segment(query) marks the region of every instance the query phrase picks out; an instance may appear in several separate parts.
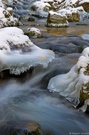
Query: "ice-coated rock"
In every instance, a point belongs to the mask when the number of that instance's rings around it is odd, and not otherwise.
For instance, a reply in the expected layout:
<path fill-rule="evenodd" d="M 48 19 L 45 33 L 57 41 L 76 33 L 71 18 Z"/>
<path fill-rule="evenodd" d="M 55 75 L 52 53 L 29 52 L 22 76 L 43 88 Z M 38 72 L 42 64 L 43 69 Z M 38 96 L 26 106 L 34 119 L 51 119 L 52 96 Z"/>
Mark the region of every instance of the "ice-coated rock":
<path fill-rule="evenodd" d="M 28 36 L 24 35 L 23 31 L 21 29 L 14 27 L 6 27 L 8 28 L 4 28 L 0 29 L 0 71 L 6 70 L 10 70 L 11 75 L 12 74 L 16 74 L 17 75 L 22 73 L 30 69 L 30 67 L 35 66 L 40 64 L 41 65 L 44 67 L 47 67 L 48 63 L 51 62 L 54 57 L 54 53 L 52 51 L 44 49 L 42 49 L 33 44 L 30 40 Z"/>
<path fill-rule="evenodd" d="M 54 77 L 49 81 L 48 88 L 51 91 L 55 91 L 61 93 L 59 94 L 63 96 L 67 99 L 72 102 L 76 104 L 74 105 L 78 105 L 79 104 L 84 106 L 80 108 L 82 109 L 81 110 L 85 111 L 84 112 L 88 109 L 88 112 L 89 110 L 89 47 L 85 48 L 83 52 L 82 53 L 82 54 L 78 60 L 77 64 L 72 67 L 70 71 L 66 74 L 58 75 L 55 77 Z M 86 107 L 88 106 L 88 108 Z"/>

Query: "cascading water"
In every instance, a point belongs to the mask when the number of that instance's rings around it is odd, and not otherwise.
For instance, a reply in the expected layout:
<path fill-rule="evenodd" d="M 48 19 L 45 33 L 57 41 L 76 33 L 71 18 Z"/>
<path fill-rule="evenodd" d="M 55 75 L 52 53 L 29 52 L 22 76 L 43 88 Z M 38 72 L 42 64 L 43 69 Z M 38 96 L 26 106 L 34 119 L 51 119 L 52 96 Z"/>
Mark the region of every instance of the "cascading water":
<path fill-rule="evenodd" d="M 63 72 L 67 72 L 70 68 L 73 64 L 74 63 L 70 63 L 70 60 L 68 60 L 67 56 L 63 56 L 59 58 L 60 69 L 58 63 L 55 63 L 55 66 L 54 62 L 50 63 L 47 69 L 43 69 L 43 68 L 39 66 L 34 68 L 33 72 L 30 75 L 29 71 L 28 74 L 22 78 L 10 78 L 5 81 L 5 80 L 2 81 L 0 85 L 0 135 L 9 135 L 8 122 L 10 126 L 13 126 L 12 122 L 14 122 L 14 126 L 20 127 L 21 125 L 20 124 L 24 122 L 27 122 L 34 121 L 40 124 L 44 133 L 49 133 L 52 135 L 66 135 L 74 133 L 87 133 L 88 131 L 88 126 L 89 122 L 86 116 L 80 112 L 79 112 L 72 107 L 71 108 L 71 104 L 59 95 L 56 93 L 50 93 L 45 87 L 48 83 L 49 79 L 54 75 Z M 67 65 L 71 65 L 68 67 L 69 69 L 66 70 L 66 66 L 69 66 Z M 63 61 L 65 61 L 64 65 L 63 62 Z M 18 122 L 20 123 L 18 125 L 17 121 Z M 64 70 L 62 67 L 64 66 Z M 58 67 L 59 69 L 58 71 L 57 69 Z M 63 71 L 60 70 L 62 69 Z M 56 65 L 56 69 L 55 68 Z"/>

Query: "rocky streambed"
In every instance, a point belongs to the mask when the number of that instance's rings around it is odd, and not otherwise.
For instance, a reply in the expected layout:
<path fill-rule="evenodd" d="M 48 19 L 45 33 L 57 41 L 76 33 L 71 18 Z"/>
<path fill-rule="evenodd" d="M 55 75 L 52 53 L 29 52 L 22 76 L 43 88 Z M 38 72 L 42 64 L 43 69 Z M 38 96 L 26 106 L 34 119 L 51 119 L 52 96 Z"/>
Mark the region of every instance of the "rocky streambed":
<path fill-rule="evenodd" d="M 0 135 L 68 135 L 72 134 L 72 135 L 76 134 L 80 135 L 89 134 L 89 116 L 87 113 L 83 113 L 76 108 L 75 108 L 74 104 L 68 101 L 58 93 L 56 92 L 51 92 L 47 89 L 49 81 L 51 78 L 57 75 L 67 73 L 76 63 L 82 52 L 84 48 L 89 46 L 89 37 L 88 39 L 89 33 L 89 24 L 85 22 L 85 23 L 81 24 L 77 22 L 72 22 L 69 27 L 63 28 L 54 28 L 46 27 L 45 24 L 45 18 L 41 18 L 41 19 L 35 17 L 35 22 L 27 21 L 27 17 L 24 12 L 20 11 L 21 10 L 17 10 L 13 12 L 17 15 L 21 15 L 21 16 L 25 15 L 26 16 L 21 18 L 21 23 L 24 25 L 18 26 L 18 27 L 22 29 L 26 35 L 26 33 L 27 29 L 33 27 L 40 29 L 42 35 L 40 38 L 34 37 L 30 37 L 31 41 L 39 47 L 43 49 L 48 49 L 54 51 L 55 55 L 55 59 L 51 62 L 49 64 L 47 68 L 44 68 L 39 65 L 34 67 L 31 67 L 26 73 L 25 71 L 22 75 L 14 76 L 16 75 L 11 75 L 7 72 L 4 72 L 2 78 L 0 78 Z M 21 5 L 17 4 L 17 9 L 21 8 Z M 43 57 L 40 57 L 41 60 L 43 60 Z M 23 7 L 27 9 L 29 8 L 27 7 Z M 27 14 L 28 10 L 25 10 Z"/>
<path fill-rule="evenodd" d="M 60 74 L 67 73 L 71 68 L 77 61 L 83 49 L 89 45 L 88 40 L 84 40 L 81 36 L 83 34 L 88 32 L 88 26 L 82 26 L 72 25 L 71 27 L 67 28 L 49 28 L 45 27 L 43 23 L 38 23 L 34 24 L 35 26 L 40 29 L 44 37 L 40 38 L 31 38 L 31 41 L 41 48 L 52 49 L 55 53 L 55 58 L 49 65 L 46 69 L 41 68 L 43 67 L 38 66 L 33 68 L 31 72 L 29 71 L 21 76 L 15 77 L 16 76 L 7 77 L 5 76 L 4 78 L 0 79 L 0 113 L 0 135 L 21 135 L 29 133 L 28 131 L 32 131 L 31 127 L 35 127 L 35 129 L 40 129 L 39 128 L 39 124 L 42 131 L 38 130 L 37 135 L 41 134 L 46 135 L 56 135 L 83 134 L 88 134 L 88 126 L 89 122 L 88 119 L 89 119 L 87 114 L 84 114 L 80 111 L 72 106 L 72 103 L 70 103 L 65 99 L 57 93 L 51 93 L 47 88 L 48 83 L 51 78 L 56 75 Z M 31 27 L 31 23 L 25 22 L 23 26 L 20 27 L 25 31 L 27 27 Z M 30 123 L 33 125 L 29 127 L 31 128 L 28 128 Z M 38 125 L 37 125 L 33 123 L 38 123 Z M 35 132 L 36 133 L 32 133 L 32 135 L 37 133 Z"/>

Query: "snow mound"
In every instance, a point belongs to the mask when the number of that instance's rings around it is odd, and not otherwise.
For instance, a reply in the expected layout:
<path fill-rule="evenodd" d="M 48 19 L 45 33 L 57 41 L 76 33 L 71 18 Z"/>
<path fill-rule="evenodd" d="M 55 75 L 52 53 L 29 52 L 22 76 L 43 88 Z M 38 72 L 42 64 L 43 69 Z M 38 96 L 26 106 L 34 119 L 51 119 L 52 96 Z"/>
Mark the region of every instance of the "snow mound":
<path fill-rule="evenodd" d="M 88 106 L 88 110 L 89 108 L 89 80 L 89 47 L 88 47 L 86 48 L 85 48 L 76 65 L 73 66 L 70 71 L 66 74 L 58 75 L 55 77 L 54 77 L 49 81 L 48 88 L 50 91 L 54 91 L 59 92 L 59 94 L 65 97 L 71 102 L 75 104 L 76 105 L 81 104 L 84 106 L 80 108 L 82 111 L 86 111 Z"/>
<path fill-rule="evenodd" d="M 39 64 L 43 66 L 43 67 L 47 67 L 48 63 L 51 62 L 54 57 L 54 53 L 52 51 L 48 50 L 44 50 L 38 47 L 32 43 L 28 37 L 29 36 L 24 35 L 23 31 L 21 29 L 14 27 L 6 27 L 8 28 L 4 28 L 0 29 L 0 71 L 6 70 L 9 69 L 11 74 L 15 74 L 17 75 L 22 73 L 30 69 L 30 67 L 35 66 Z"/>

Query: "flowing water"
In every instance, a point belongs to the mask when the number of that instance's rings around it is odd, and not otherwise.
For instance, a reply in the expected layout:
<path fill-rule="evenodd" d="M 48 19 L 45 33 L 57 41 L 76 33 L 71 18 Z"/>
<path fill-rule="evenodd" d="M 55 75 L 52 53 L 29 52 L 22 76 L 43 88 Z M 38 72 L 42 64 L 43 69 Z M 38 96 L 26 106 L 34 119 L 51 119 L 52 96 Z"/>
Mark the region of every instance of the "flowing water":
<path fill-rule="evenodd" d="M 9 135 L 8 129 L 8 123 L 11 125 L 14 121 L 14 126 L 17 126 L 17 122 L 24 122 L 34 121 L 40 124 L 42 129 L 43 130 L 45 135 L 47 134 L 50 135 L 59 135 L 80 134 L 84 134 L 89 133 L 89 120 L 88 116 L 79 111 L 73 107 L 72 108 L 72 104 L 71 104 L 57 93 L 50 93 L 47 89 L 47 85 L 50 78 L 55 75 L 61 73 L 66 73 L 74 64 L 79 56 L 79 54 L 73 54 L 67 55 L 63 54 L 58 60 L 59 64 L 58 66 L 58 63 L 54 61 L 50 63 L 47 69 L 43 69 L 43 68 L 39 66 L 34 68 L 34 69 L 31 74 L 29 72 L 24 76 L 22 78 L 16 77 L 18 78 L 13 77 L 4 79 L 1 79 L 0 84 L 0 135 Z M 6 125 L 4 126 L 2 128 L 2 125 Z M 19 128 L 20 124 L 18 124 Z"/>

